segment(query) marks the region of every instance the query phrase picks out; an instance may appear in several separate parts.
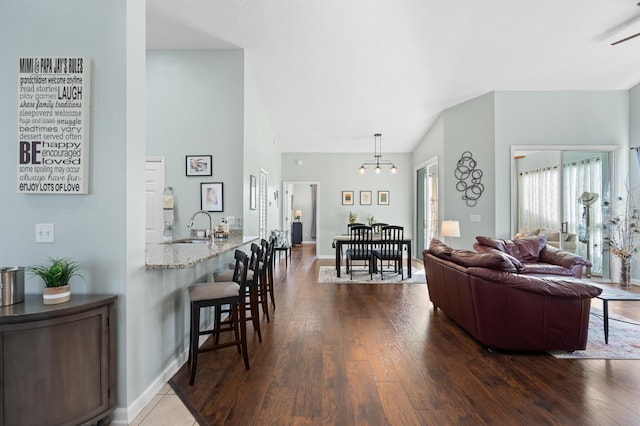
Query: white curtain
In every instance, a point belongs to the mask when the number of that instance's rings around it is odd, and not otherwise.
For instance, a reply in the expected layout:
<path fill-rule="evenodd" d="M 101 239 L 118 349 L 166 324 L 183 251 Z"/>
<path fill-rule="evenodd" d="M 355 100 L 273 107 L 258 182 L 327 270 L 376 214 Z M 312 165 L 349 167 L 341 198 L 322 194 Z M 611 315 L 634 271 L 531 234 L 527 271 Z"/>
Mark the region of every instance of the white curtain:
<path fill-rule="evenodd" d="M 563 170 L 564 186 L 564 198 L 565 218 L 568 222 L 568 233 L 576 234 L 576 254 L 589 259 L 592 263 L 591 274 L 601 276 L 602 272 L 602 256 L 603 240 L 602 227 L 603 223 L 602 210 L 602 163 L 598 157 L 564 164 Z M 585 192 L 598 194 L 598 200 L 590 206 L 584 205 L 577 199 Z"/>
<path fill-rule="evenodd" d="M 559 177 L 558 166 L 532 170 L 520 173 L 519 178 L 518 213 L 519 211 L 519 231 L 533 230 L 542 228 L 556 230 L 560 230 L 559 209 L 559 195 L 558 180 Z"/>

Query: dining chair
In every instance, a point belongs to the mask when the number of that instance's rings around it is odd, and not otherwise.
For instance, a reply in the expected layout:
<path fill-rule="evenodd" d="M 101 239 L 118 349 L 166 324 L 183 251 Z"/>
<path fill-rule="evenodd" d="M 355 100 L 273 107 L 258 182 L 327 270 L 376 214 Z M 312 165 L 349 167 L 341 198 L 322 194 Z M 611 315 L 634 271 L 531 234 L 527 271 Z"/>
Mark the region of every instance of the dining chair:
<path fill-rule="evenodd" d="M 345 252 L 346 258 L 346 263 L 347 271 L 350 275 L 351 280 L 353 280 L 353 260 L 362 260 L 364 261 L 371 278 L 373 274 L 373 259 L 371 245 L 371 241 L 373 236 L 373 232 L 371 226 L 362 225 L 350 226 L 350 239 Z"/>
<path fill-rule="evenodd" d="M 366 224 L 362 223 L 355 222 L 353 223 L 349 223 L 347 226 L 348 234 L 350 234 L 350 231 L 352 227 L 357 226 L 367 226 Z M 343 256 L 342 248 L 341 246 L 340 258 L 344 257 Z"/>
<path fill-rule="evenodd" d="M 400 272 L 402 280 L 404 279 L 403 268 L 403 261 L 402 240 L 404 240 L 404 228 L 401 226 L 388 225 L 381 228 L 381 236 L 380 241 L 376 248 L 373 251 L 374 262 L 380 261 L 379 268 L 376 268 L 380 274 L 382 280 L 384 280 L 384 272 L 390 272 L 392 271 L 396 273 Z M 387 268 L 393 261 L 394 269 L 384 269 L 383 261 L 387 261 Z"/>
<path fill-rule="evenodd" d="M 190 329 L 188 362 L 190 366 L 190 385 L 193 385 L 197 368 L 198 354 L 202 352 L 228 347 L 236 346 L 238 351 L 243 357 L 246 371 L 250 369 L 247 349 L 246 326 L 246 308 L 245 304 L 248 288 L 247 276 L 249 256 L 240 250 L 236 250 L 234 255 L 235 263 L 233 280 L 228 282 L 208 283 L 195 284 L 189 287 L 190 307 Z M 213 307 L 220 307 L 230 304 L 231 308 L 228 327 L 216 327 L 206 330 L 200 330 L 200 314 L 202 308 Z M 199 337 L 204 335 L 218 334 L 222 332 L 233 332 L 233 340 L 211 345 L 204 348 L 199 348 Z"/>
<path fill-rule="evenodd" d="M 378 223 L 373 223 L 371 226 L 373 230 L 374 234 L 380 234 L 381 232 L 382 227 L 390 225 L 387 223 L 376 222 Z"/>

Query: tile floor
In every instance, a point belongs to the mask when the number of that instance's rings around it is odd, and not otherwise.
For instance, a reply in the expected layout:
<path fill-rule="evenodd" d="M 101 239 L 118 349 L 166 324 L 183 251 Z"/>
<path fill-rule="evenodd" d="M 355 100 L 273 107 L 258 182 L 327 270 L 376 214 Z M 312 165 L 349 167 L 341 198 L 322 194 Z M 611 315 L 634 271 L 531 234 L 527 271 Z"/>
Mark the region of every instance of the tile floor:
<path fill-rule="evenodd" d="M 133 421 L 129 426 L 198 426 L 197 422 L 170 386 L 166 384 Z"/>

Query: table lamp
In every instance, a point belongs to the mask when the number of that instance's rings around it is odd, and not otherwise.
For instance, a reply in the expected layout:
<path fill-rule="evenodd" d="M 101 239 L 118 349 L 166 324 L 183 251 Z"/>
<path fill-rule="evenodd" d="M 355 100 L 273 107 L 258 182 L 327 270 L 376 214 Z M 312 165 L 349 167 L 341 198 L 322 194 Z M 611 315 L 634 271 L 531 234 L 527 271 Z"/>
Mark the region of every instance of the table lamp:
<path fill-rule="evenodd" d="M 450 220 L 448 221 L 446 220 L 442 222 L 441 229 L 441 235 L 446 238 L 447 236 L 449 239 L 449 246 L 451 246 L 451 237 L 460 237 L 460 233 L 459 222 Z"/>
<path fill-rule="evenodd" d="M 295 210 L 294 215 L 295 220 L 298 221 L 300 220 L 302 214 L 301 210 Z"/>

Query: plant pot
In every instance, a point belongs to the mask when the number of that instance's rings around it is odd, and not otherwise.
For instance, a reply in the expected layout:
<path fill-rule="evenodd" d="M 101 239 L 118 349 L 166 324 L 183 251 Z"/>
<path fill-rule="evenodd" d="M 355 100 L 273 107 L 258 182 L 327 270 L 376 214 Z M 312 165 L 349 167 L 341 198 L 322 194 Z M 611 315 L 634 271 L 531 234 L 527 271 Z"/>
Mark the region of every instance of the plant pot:
<path fill-rule="evenodd" d="M 68 283 L 66 286 L 54 287 L 47 287 L 43 288 L 43 304 L 54 304 L 63 303 L 70 300 L 70 286 Z"/>

